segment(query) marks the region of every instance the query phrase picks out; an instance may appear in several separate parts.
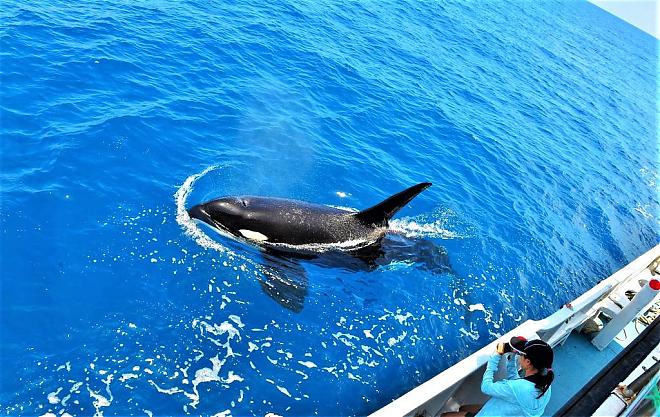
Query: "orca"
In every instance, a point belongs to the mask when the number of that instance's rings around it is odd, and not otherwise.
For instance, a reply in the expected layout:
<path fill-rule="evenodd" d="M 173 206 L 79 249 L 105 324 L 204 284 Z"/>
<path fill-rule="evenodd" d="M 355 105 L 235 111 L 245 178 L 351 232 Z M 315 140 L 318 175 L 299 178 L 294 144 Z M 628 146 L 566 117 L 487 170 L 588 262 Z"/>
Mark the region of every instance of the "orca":
<path fill-rule="evenodd" d="M 433 184 L 425 182 L 413 186 L 394 195 L 370 208 L 358 212 L 317 204 L 280 198 L 249 196 L 231 196 L 219 198 L 194 206 L 188 210 L 190 217 L 204 222 L 218 231 L 235 239 L 247 242 L 274 251 L 307 253 L 322 252 L 331 249 L 354 251 L 378 244 L 387 231 L 389 219 L 420 193 Z"/>
<path fill-rule="evenodd" d="M 349 271 L 372 270 L 384 265 L 403 259 L 434 273 L 451 273 L 446 250 L 428 241 L 410 241 L 400 236 L 387 236 L 389 220 L 401 209 L 419 194 L 433 184 L 424 182 L 406 189 L 365 210 L 355 211 L 295 200 L 269 197 L 249 196 L 226 196 L 193 206 L 187 211 L 191 218 L 202 222 L 221 234 L 241 243 L 247 243 L 260 249 L 263 256 L 263 276 L 259 280 L 264 292 L 284 307 L 295 312 L 301 312 L 307 293 L 307 276 L 299 260 L 310 260 L 321 266 L 342 268 Z"/>

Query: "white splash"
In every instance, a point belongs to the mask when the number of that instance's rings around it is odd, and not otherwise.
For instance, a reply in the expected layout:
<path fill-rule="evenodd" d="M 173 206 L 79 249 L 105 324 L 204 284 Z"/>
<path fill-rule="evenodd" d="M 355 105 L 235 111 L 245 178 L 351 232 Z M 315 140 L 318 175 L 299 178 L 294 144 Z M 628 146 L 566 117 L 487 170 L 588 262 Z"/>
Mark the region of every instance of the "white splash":
<path fill-rule="evenodd" d="M 337 209 L 342 210 L 353 213 L 356 213 L 360 211 L 361 210 L 355 209 L 357 208 L 352 207 L 337 205 L 329 205 L 329 206 Z"/>
<path fill-rule="evenodd" d="M 200 178 L 210 172 L 219 168 L 219 166 L 216 165 L 205 168 L 202 172 L 189 176 L 179 188 L 174 195 L 177 210 L 176 221 L 182 228 L 185 234 L 190 237 L 203 248 L 211 249 L 228 256 L 230 260 L 237 259 L 252 266 L 256 270 L 263 271 L 262 266 L 249 258 L 240 255 L 219 243 L 208 236 L 204 232 L 198 225 L 196 221 L 189 216 L 186 208 L 187 200 L 194 187 L 195 182 Z M 210 228 L 215 232 L 229 238 L 235 239 L 235 237 L 225 233 L 215 228 Z M 222 266 L 229 267 L 228 261 L 224 261 Z M 251 243 L 248 239 L 246 242 Z M 244 264 L 241 268 L 245 268 Z"/>
<path fill-rule="evenodd" d="M 298 363 L 308 368 L 316 368 L 317 366 L 314 362 L 308 361 L 298 361 Z"/>
<path fill-rule="evenodd" d="M 62 365 L 61 365 L 55 370 L 58 371 L 65 369 L 68 371 L 71 371 L 71 364 L 70 362 L 66 362 L 66 364 Z"/>
<path fill-rule="evenodd" d="M 57 391 L 49 393 L 47 397 L 49 403 L 52 404 L 57 404 L 61 401 L 60 400 L 58 397 L 59 393 L 61 392 L 63 388 L 61 386 Z"/>
<path fill-rule="evenodd" d="M 392 337 L 389 338 L 387 342 L 390 347 L 391 347 L 402 341 L 406 338 L 407 334 L 407 332 L 403 331 L 403 333 L 396 338 Z"/>
<path fill-rule="evenodd" d="M 422 223 L 420 219 L 412 218 L 402 218 L 390 221 L 389 226 L 390 231 L 401 234 L 409 238 L 429 238 L 452 239 L 462 238 L 463 236 L 453 231 L 446 229 L 445 226 L 446 221 L 443 219 L 436 220 L 430 223 Z"/>
<path fill-rule="evenodd" d="M 475 331 L 469 331 L 462 327 L 458 329 L 461 334 L 465 336 L 469 337 L 475 341 L 479 339 L 479 334 Z"/>
<path fill-rule="evenodd" d="M 124 382 L 130 379 L 137 379 L 138 377 L 138 375 L 137 374 L 129 373 L 125 373 L 124 375 L 123 373 L 119 379 L 120 382 Z"/>
<path fill-rule="evenodd" d="M 399 314 L 395 314 L 394 317 L 400 324 L 404 325 L 406 321 L 408 318 L 415 317 L 409 312 L 408 311 L 405 315 Z"/>
<path fill-rule="evenodd" d="M 153 380 L 149 379 L 148 382 L 154 387 L 155 387 L 158 392 L 164 394 L 171 395 L 179 393 L 184 392 L 183 390 L 177 387 L 170 388 L 166 389 L 162 388 L 156 384 Z"/>
<path fill-rule="evenodd" d="M 276 385 L 276 388 L 285 395 L 289 397 L 291 397 L 292 396 L 286 388 L 282 387 Z"/>
<path fill-rule="evenodd" d="M 184 229 L 184 233 L 192 238 L 201 246 L 208 249 L 213 249 L 222 253 L 234 254 L 229 249 L 210 238 L 199 228 L 194 220 L 189 217 L 186 207 L 187 199 L 194 187 L 195 182 L 201 177 L 219 167 L 215 165 L 206 168 L 202 172 L 189 176 L 174 194 L 177 211 L 176 219 L 178 224 Z"/>
<path fill-rule="evenodd" d="M 99 393 L 94 391 L 88 386 L 87 388 L 90 396 L 94 400 L 93 405 L 96 411 L 94 415 L 96 417 L 103 416 L 103 411 L 102 413 L 101 408 L 109 407 L 113 398 L 111 396 L 110 400 Z"/>
<path fill-rule="evenodd" d="M 229 315 L 228 318 L 236 324 L 239 328 L 243 328 L 245 326 L 242 322 L 240 317 L 236 315 Z"/>
<path fill-rule="evenodd" d="M 213 415 L 210 417 L 231 417 L 231 410 L 226 410 L 219 413 Z"/>

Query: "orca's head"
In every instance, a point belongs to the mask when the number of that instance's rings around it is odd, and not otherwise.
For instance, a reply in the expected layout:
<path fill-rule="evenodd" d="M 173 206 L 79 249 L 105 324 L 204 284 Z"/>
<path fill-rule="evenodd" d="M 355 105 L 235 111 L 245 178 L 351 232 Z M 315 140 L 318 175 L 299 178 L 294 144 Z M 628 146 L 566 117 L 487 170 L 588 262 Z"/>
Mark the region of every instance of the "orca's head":
<path fill-rule="evenodd" d="M 249 198 L 241 197 L 224 197 L 194 206 L 187 211 L 190 217 L 201 221 L 219 230 L 228 232 L 235 235 L 240 235 L 239 230 L 248 228 L 251 221 L 251 212 L 249 208 L 250 204 Z"/>

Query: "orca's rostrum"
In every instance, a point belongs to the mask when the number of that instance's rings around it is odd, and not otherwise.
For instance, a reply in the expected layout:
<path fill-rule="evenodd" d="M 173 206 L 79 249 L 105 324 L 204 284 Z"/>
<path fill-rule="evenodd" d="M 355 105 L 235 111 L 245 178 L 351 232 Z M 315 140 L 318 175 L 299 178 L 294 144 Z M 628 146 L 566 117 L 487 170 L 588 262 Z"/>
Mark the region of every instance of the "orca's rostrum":
<path fill-rule="evenodd" d="M 425 182 L 413 186 L 392 196 L 370 208 L 357 212 L 294 200 L 278 198 L 247 196 L 229 196 L 216 199 L 194 206 L 188 210 L 190 217 L 200 220 L 221 232 L 253 243 L 268 249 L 281 249 L 294 250 L 298 247 L 305 252 L 319 248 L 362 248 L 378 243 L 386 233 L 389 219 L 420 193 L 432 184 Z"/>

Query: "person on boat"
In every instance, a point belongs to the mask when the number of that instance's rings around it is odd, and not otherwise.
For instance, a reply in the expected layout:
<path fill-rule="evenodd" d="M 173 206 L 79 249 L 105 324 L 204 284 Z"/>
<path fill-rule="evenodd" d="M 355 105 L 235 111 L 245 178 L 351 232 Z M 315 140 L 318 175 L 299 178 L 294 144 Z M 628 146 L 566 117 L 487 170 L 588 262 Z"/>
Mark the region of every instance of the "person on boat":
<path fill-rule="evenodd" d="M 481 389 L 483 393 L 492 397 L 483 406 L 477 405 L 462 405 L 458 412 L 444 413 L 442 417 L 522 416 L 533 417 L 542 416 L 551 396 L 551 384 L 554 378 L 552 367 L 554 354 L 551 347 L 545 342 L 538 339 L 529 341 L 522 337 L 512 337 L 509 343 L 498 343 L 496 350 L 490 358 L 482 380 Z M 507 378 L 499 381 L 495 382 L 494 377 L 503 354 L 510 352 L 507 359 Z"/>

